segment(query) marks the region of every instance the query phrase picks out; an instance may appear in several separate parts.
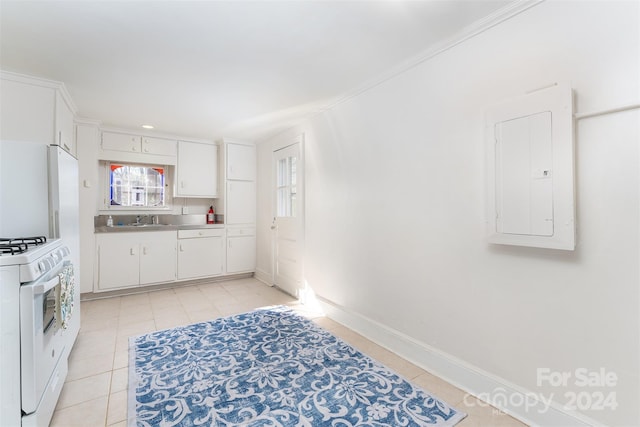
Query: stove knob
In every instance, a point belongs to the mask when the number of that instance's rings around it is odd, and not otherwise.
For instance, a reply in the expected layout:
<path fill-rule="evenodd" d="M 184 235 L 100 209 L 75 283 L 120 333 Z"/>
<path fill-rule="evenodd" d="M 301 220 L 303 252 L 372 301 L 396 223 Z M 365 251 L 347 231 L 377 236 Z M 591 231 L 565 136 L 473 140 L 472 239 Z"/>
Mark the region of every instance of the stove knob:
<path fill-rule="evenodd" d="M 43 261 L 39 261 L 37 265 L 37 273 L 42 273 L 44 271 L 45 267 Z"/>

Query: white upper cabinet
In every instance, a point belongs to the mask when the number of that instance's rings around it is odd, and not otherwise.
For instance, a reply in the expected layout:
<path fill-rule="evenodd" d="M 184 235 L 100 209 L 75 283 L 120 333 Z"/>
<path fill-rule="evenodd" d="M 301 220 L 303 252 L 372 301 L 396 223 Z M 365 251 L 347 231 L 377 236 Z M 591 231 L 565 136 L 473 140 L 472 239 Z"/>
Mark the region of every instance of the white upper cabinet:
<path fill-rule="evenodd" d="M 152 154 L 168 156 L 177 156 L 177 145 L 175 140 L 171 140 L 162 138 L 148 137 L 142 137 L 141 148 L 142 153 L 147 154 Z"/>
<path fill-rule="evenodd" d="M 175 197 L 214 198 L 218 197 L 217 173 L 218 153 L 218 149 L 217 145 L 204 143 L 184 141 L 178 141 L 178 150 L 177 175 L 175 193 Z"/>
<path fill-rule="evenodd" d="M 65 87 L 62 83 L 6 72 L 1 72 L 2 95 L 0 99 L 0 136 L 1 140 L 38 142 L 49 145 L 54 144 L 59 145 L 72 154 L 76 156 L 73 120 L 75 112 L 75 107 Z"/>
<path fill-rule="evenodd" d="M 102 136 L 99 158 L 103 160 L 139 162 L 142 163 L 153 163 L 171 165 L 176 165 L 177 145 L 177 140 L 165 138 L 152 137 L 130 134 L 123 132 L 103 131 Z"/>
<path fill-rule="evenodd" d="M 226 190 L 227 199 L 226 206 L 227 210 L 225 219 L 226 225 L 253 224 L 256 222 L 256 186 L 255 182 L 249 181 L 227 181 L 227 186 Z"/>
<path fill-rule="evenodd" d="M 101 146 L 103 150 L 119 151 L 124 152 L 140 153 L 141 149 L 141 138 L 140 136 L 109 132 L 103 132 L 102 137 L 102 144 Z"/>
<path fill-rule="evenodd" d="M 227 179 L 232 180 L 239 180 L 254 181 L 256 176 L 256 151 L 255 146 L 245 145 L 233 143 L 229 143 L 227 146 Z"/>
<path fill-rule="evenodd" d="M 225 166 L 226 178 L 225 223 L 228 225 L 248 225 L 255 224 L 256 218 L 256 148 L 253 144 L 229 141 L 225 141 L 225 157 L 226 162 Z"/>

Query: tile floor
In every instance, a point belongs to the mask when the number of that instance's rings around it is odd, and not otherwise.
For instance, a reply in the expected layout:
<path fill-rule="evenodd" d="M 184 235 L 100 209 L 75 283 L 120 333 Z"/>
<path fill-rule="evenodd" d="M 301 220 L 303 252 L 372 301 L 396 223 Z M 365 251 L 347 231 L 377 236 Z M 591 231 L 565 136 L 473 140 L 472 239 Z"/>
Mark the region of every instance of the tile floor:
<path fill-rule="evenodd" d="M 249 311 L 258 307 L 285 303 L 304 313 L 305 309 L 289 296 L 252 278 L 191 286 L 83 302 L 81 306 L 82 314 L 82 329 L 69 359 L 69 373 L 51 423 L 55 427 L 81 426 L 85 427 L 102 426 L 126 427 L 127 413 L 128 351 L 128 337 L 154 331 Z M 475 399 L 465 398 L 465 393 L 345 327 L 325 317 L 315 317 L 314 321 L 371 357 L 375 358 L 405 377 L 468 415 L 458 426 L 462 427 L 485 426 L 525 426 L 513 418 L 489 407 L 475 403 Z"/>

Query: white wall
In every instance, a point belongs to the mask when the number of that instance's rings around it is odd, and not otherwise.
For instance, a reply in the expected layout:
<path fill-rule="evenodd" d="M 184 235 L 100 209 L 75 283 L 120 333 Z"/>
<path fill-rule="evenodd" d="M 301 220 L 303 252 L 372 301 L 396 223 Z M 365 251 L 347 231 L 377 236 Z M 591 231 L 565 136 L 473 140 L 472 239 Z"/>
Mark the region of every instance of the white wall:
<path fill-rule="evenodd" d="M 350 313 L 364 316 L 505 383 L 549 397 L 553 393 L 557 404 L 568 404 L 565 392 L 614 391 L 619 405 L 616 410 L 582 410 L 580 414 L 609 425 L 638 425 L 640 342 L 639 245 L 639 167 L 640 114 L 638 110 L 581 120 L 576 127 L 576 165 L 578 245 L 574 252 L 493 245 L 485 243 L 484 107 L 556 81 L 568 81 L 575 90 L 577 113 L 640 103 L 640 3 L 633 1 L 547 1 L 474 37 L 258 146 L 258 271 L 267 276 L 271 273 L 270 218 L 270 167 L 272 149 L 304 132 L 306 143 L 306 228 L 305 279 L 318 295 Z M 571 379 L 566 387 L 537 386 L 537 368 L 574 372 L 577 368 L 600 369 L 616 373 L 618 380 L 615 388 L 578 388 Z"/>
<path fill-rule="evenodd" d="M 79 189 L 80 221 L 79 227 L 80 239 L 81 289 L 82 293 L 93 292 L 95 250 L 94 225 L 94 217 L 96 213 L 96 202 L 100 193 L 100 182 L 97 166 L 97 160 L 100 136 L 99 126 L 97 122 L 76 122 L 76 138 L 80 185 Z"/>

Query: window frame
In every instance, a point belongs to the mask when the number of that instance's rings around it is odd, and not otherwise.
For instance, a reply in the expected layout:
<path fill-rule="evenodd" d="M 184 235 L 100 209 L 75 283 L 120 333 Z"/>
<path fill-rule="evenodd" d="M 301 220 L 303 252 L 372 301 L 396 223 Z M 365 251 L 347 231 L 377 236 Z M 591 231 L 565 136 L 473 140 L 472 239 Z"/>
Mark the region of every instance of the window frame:
<path fill-rule="evenodd" d="M 105 169 L 103 190 L 104 192 L 103 209 L 110 211 L 125 211 L 129 212 L 140 211 L 166 211 L 172 209 L 171 203 L 172 197 L 171 188 L 171 181 L 172 175 L 171 170 L 168 165 L 150 164 L 134 162 L 109 161 L 104 163 Z M 140 167 L 156 169 L 161 169 L 163 172 L 164 192 L 163 196 L 164 200 L 164 205 L 160 206 L 125 206 L 112 204 L 112 187 L 111 182 L 113 165 L 121 166 Z"/>

